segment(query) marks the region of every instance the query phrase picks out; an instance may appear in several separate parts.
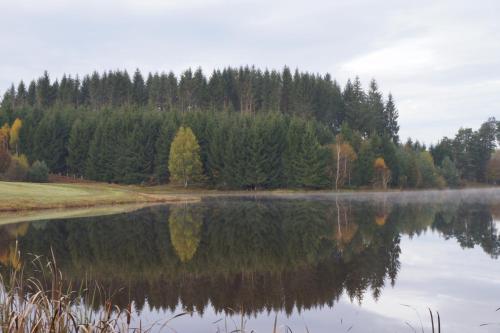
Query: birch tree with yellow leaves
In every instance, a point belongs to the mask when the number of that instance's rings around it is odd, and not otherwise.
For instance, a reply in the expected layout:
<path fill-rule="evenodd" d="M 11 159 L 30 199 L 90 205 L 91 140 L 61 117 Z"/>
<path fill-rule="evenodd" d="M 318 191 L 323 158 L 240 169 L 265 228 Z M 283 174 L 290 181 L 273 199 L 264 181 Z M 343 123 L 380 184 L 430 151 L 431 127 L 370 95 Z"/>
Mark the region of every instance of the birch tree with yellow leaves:
<path fill-rule="evenodd" d="M 202 179 L 202 165 L 200 155 L 200 147 L 194 134 L 190 128 L 181 126 L 178 131 L 171 145 L 169 157 L 169 165 L 170 180 L 175 182 L 181 182 L 186 188 L 190 182 L 197 181 Z"/>
<path fill-rule="evenodd" d="M 343 140 L 342 135 L 337 135 L 335 143 L 328 146 L 330 153 L 330 162 L 328 166 L 328 173 L 330 177 L 331 181 L 337 191 L 339 187 L 345 186 L 346 182 L 350 183 L 350 179 L 353 166 L 353 162 L 358 158 L 354 150 L 350 144 Z"/>
<path fill-rule="evenodd" d="M 11 149 L 15 150 L 16 155 L 19 155 L 19 151 L 18 147 L 20 134 L 20 131 L 22 127 L 22 120 L 18 118 L 16 118 L 10 129 L 10 137 L 9 141 Z"/>

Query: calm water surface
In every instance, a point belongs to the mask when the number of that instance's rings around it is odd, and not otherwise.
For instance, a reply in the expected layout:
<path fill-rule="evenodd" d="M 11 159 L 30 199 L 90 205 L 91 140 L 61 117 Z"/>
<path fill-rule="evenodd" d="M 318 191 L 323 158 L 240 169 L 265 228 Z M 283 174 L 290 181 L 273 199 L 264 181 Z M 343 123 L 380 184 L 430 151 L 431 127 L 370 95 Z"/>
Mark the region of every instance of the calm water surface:
<path fill-rule="evenodd" d="M 178 332 L 222 332 L 240 327 L 242 318 L 248 331 L 271 332 L 276 315 L 283 333 L 286 325 L 296 332 L 350 332 L 421 332 L 421 327 L 430 332 L 429 308 L 441 314 L 443 332 L 499 332 L 500 326 L 500 291 L 500 190 L 407 192 L 406 193 L 334 195 L 295 195 L 283 197 L 250 197 L 204 198 L 201 203 L 149 207 L 130 213 L 98 217 L 18 223 L 0 227 L 0 260 L 3 271 L 20 265 L 13 254 L 17 243 L 25 262 L 31 254 L 48 255 L 52 247 L 60 269 L 68 279 L 77 280 L 89 275 L 109 290 L 121 290 L 113 297 L 116 303 L 124 306 L 131 301 L 144 326 L 188 310 L 193 314 L 174 319 L 169 325 Z M 102 305 L 97 303 L 91 305 L 97 309 Z"/>

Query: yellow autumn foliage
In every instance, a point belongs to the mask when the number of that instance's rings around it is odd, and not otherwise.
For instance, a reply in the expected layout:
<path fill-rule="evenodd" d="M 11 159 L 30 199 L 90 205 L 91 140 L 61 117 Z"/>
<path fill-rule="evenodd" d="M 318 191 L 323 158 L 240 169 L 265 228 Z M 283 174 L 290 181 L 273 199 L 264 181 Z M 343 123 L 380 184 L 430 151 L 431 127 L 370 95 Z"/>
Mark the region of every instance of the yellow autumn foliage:
<path fill-rule="evenodd" d="M 171 145 L 168 165 L 170 176 L 170 180 L 176 182 L 181 182 L 186 188 L 190 182 L 200 180 L 202 177 L 202 167 L 200 155 L 200 147 L 194 134 L 190 128 L 181 126 L 178 131 Z"/>
<path fill-rule="evenodd" d="M 382 226 L 385 225 L 387 217 L 386 215 L 377 215 L 375 218 L 375 222 L 378 226 Z"/>
<path fill-rule="evenodd" d="M 18 147 L 19 137 L 20 131 L 22 127 L 22 121 L 18 118 L 16 118 L 10 129 L 10 146 L 13 150 L 15 147 L 16 153 L 18 152 L 17 145 Z"/>
<path fill-rule="evenodd" d="M 169 220 L 170 239 L 177 255 L 182 262 L 187 262 L 191 260 L 195 254 L 199 245 L 201 237 L 202 219 L 200 215 L 190 210 L 190 208 L 186 206 L 180 207 L 173 207 L 170 213 Z"/>
<path fill-rule="evenodd" d="M 5 123 L 0 129 L 0 148 L 5 149 L 3 150 L 8 150 L 9 144 L 10 131 L 10 127 L 8 123 Z"/>
<path fill-rule="evenodd" d="M 383 158 L 379 157 L 374 162 L 374 168 L 377 169 L 386 169 L 387 167 L 385 162 Z"/>

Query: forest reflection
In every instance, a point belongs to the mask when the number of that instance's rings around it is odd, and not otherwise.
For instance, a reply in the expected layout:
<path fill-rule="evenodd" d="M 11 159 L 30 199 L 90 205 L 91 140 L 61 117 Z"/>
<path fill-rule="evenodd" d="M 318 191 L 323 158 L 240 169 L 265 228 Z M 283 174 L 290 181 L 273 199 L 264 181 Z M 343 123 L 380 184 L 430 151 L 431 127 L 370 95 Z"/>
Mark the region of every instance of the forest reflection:
<path fill-rule="evenodd" d="M 439 203 L 392 203 L 388 200 L 366 201 L 340 200 L 298 200 L 246 198 L 210 198 L 196 204 L 151 207 L 130 213 L 108 216 L 14 224 L 0 227 L 0 262 L 3 271 L 20 268 L 33 254 L 49 256 L 51 248 L 64 275 L 75 282 L 87 275 L 109 290 L 122 289 L 113 300 L 123 306 L 133 301 L 139 311 L 146 303 L 153 308 L 174 310 L 180 303 L 186 309 L 202 313 L 211 304 L 217 313 L 232 309 L 251 314 L 267 311 L 282 310 L 289 314 L 295 309 L 299 311 L 318 306 L 333 306 L 342 294 L 347 294 L 353 301 L 362 302 L 367 291 L 377 298 L 387 284 L 394 284 L 399 270 L 400 239 L 403 234 L 413 237 L 430 230 L 436 231 L 445 238 L 455 238 L 464 249 L 479 246 L 494 259 L 500 254 L 500 234 L 494 221 L 500 220 L 499 207 L 484 203 L 451 202 Z M 30 265 L 25 265 L 25 275 L 30 276 Z M 16 243 L 22 257 L 15 256 Z"/>

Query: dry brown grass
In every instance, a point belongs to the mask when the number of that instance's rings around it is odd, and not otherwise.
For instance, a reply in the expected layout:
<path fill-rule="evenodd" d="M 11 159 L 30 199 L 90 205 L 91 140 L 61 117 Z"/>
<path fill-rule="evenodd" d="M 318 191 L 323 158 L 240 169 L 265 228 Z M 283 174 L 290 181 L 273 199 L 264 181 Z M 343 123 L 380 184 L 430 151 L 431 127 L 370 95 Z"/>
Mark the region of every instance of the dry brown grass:
<path fill-rule="evenodd" d="M 57 266 L 54 256 L 49 260 L 39 257 L 35 257 L 30 264 L 34 266 L 37 277 L 24 277 L 22 268 L 18 266 L 12 268 L 7 279 L 0 275 L 0 332 L 19 333 L 35 333 L 49 332 L 53 333 L 82 332 L 110 333 L 117 332 L 149 332 L 159 327 L 164 328 L 169 328 L 169 321 L 188 313 L 181 313 L 173 317 L 149 326 L 143 326 L 140 320 L 132 310 L 131 302 L 125 308 L 121 308 L 114 304 L 112 295 L 107 295 L 98 284 L 82 280 L 77 286 L 67 281 Z M 103 305 L 96 311 L 90 307 L 97 302 Z"/>

